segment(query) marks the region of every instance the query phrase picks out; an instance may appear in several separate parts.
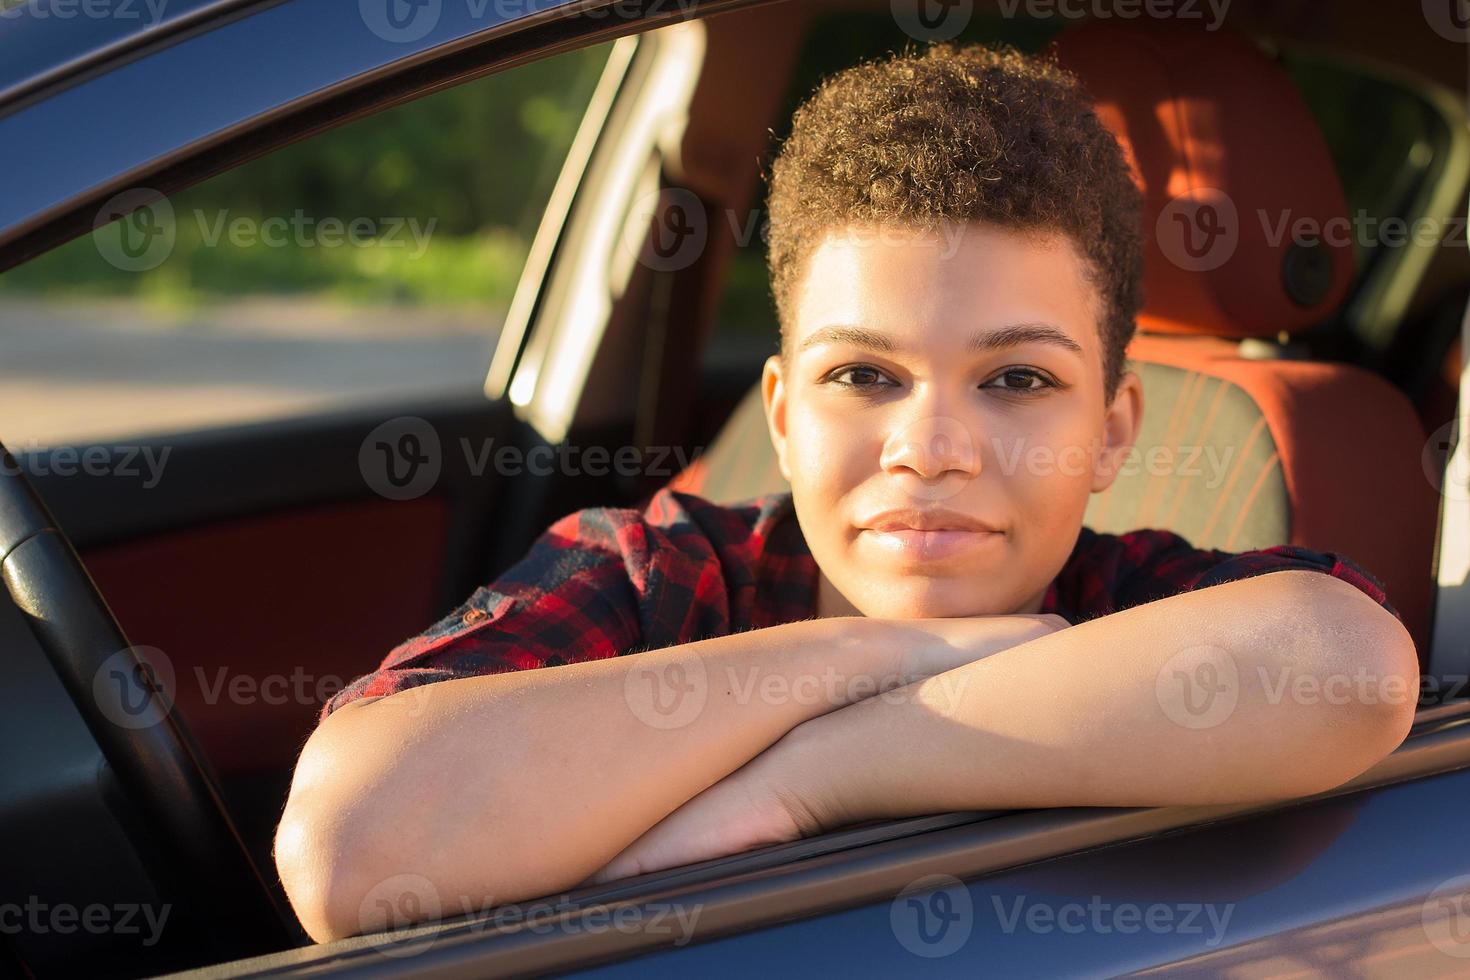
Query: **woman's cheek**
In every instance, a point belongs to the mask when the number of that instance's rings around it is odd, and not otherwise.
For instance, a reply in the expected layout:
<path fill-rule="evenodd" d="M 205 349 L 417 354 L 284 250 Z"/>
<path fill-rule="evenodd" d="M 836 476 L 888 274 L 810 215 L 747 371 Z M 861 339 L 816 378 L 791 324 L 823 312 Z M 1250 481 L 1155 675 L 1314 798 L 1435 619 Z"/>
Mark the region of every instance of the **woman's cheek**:
<path fill-rule="evenodd" d="M 802 418 L 790 432 L 797 445 L 793 446 L 792 461 L 794 466 L 799 466 L 804 479 L 816 486 L 831 486 L 840 488 L 853 478 L 852 471 L 861 464 L 860 454 L 863 450 L 863 437 L 861 431 L 853 431 L 851 418 L 833 418 L 826 415 L 813 413 Z M 877 467 L 878 457 L 875 453 L 872 458 L 872 466 Z"/>

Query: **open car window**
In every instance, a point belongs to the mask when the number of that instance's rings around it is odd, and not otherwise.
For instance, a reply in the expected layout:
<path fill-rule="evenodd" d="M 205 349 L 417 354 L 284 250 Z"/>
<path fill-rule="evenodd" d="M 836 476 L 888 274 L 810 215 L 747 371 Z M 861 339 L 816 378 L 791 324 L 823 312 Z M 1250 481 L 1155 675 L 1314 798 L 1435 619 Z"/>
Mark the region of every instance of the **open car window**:
<path fill-rule="evenodd" d="M 480 387 L 543 212 L 611 48 L 604 44 L 549 58 L 446 90 L 308 138 L 164 199 L 139 187 L 102 206 L 95 231 L 0 275 L 0 438 L 17 454 L 78 440 L 174 433 L 295 416 L 422 395 L 473 392 Z M 105 219 L 141 195 L 153 203 L 120 220 Z"/>

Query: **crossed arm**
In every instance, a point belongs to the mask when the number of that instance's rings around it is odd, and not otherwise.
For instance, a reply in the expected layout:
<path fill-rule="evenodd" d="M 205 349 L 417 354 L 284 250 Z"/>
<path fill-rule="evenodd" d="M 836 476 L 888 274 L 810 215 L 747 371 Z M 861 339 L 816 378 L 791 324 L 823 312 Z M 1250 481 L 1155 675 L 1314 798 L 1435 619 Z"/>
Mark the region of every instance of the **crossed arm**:
<path fill-rule="evenodd" d="M 1321 573 L 1291 570 L 1261 575 L 1163 599 L 1069 628 L 1026 632 L 1013 617 L 897 622 L 856 619 L 808 621 L 610 660 L 437 683 L 338 710 L 318 728 L 302 753 L 276 842 L 277 869 L 304 927 L 319 941 L 383 927 L 367 916 L 375 888 L 408 874 L 432 887 L 444 916 L 534 898 L 577 885 L 710 858 L 856 821 L 956 810 L 1071 805 L 1157 805 L 1257 801 L 1309 795 L 1344 783 L 1392 751 L 1412 724 L 1418 673 L 1413 642 L 1397 619 L 1351 585 Z M 709 682 L 706 703 L 687 724 L 663 729 L 639 697 L 632 673 L 691 663 L 696 657 Z M 746 676 L 792 684 L 833 663 L 877 681 L 876 689 L 843 688 L 834 699 L 740 698 L 736 681 Z"/>
<path fill-rule="evenodd" d="M 739 770 L 683 805 L 592 877 L 602 881 L 708 859 L 760 844 L 784 842 L 854 822 L 951 811 L 1083 805 L 1113 806 L 1198 805 L 1292 798 L 1329 790 L 1366 770 L 1402 742 L 1412 722 L 1419 676 L 1413 645 L 1401 623 L 1351 585 L 1317 572 L 1283 571 L 1165 599 L 1076 626 L 804 722 Z"/>

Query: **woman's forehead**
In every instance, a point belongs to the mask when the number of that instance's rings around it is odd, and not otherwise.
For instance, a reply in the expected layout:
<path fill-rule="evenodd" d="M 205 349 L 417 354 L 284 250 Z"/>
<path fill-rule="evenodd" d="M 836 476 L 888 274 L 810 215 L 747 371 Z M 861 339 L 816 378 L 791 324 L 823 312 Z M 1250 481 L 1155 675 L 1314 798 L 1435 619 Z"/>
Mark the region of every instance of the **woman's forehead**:
<path fill-rule="evenodd" d="M 1100 298 L 1085 266 L 1065 237 L 1018 233 L 994 226 L 956 225 L 953 233 L 907 232 L 903 229 L 859 229 L 830 234 L 814 250 L 799 288 L 791 340 L 794 355 L 824 344 L 841 344 L 897 354 L 928 350 L 979 351 L 1027 341 L 1045 342 L 1083 354 L 1099 347 Z"/>

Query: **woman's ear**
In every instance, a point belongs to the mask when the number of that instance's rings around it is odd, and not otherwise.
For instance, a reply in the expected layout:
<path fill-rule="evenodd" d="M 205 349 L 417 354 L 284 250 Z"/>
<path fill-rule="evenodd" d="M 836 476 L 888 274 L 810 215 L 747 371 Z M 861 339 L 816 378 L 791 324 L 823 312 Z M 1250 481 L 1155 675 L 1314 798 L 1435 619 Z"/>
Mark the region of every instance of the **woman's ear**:
<path fill-rule="evenodd" d="M 769 432 L 782 475 L 790 483 L 790 473 L 787 461 L 786 388 L 780 355 L 771 355 L 764 364 L 761 386 L 764 409 Z"/>
<path fill-rule="evenodd" d="M 1144 403 L 1141 379 L 1132 371 L 1126 371 L 1122 377 L 1112 402 L 1106 410 L 1103 428 L 1103 449 L 1094 468 L 1092 492 L 1101 492 L 1111 486 L 1124 462 L 1133 450 L 1141 426 Z"/>

